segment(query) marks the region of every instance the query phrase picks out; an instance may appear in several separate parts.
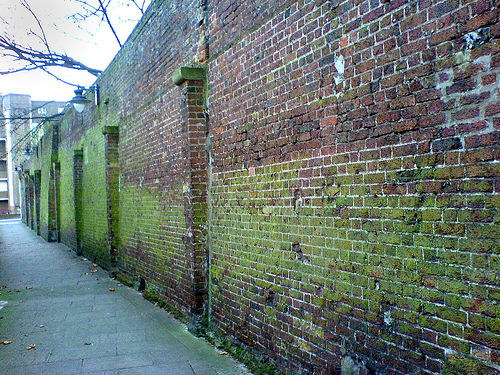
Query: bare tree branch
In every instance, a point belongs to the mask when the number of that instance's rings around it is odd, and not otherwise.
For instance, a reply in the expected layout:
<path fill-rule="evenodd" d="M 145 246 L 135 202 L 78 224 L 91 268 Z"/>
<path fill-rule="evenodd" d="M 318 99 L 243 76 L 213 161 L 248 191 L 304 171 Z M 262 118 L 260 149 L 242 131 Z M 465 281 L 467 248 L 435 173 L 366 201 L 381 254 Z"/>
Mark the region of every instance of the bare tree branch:
<path fill-rule="evenodd" d="M 55 53 L 49 50 L 49 52 L 44 52 L 35 50 L 30 47 L 24 47 L 17 44 L 5 35 L 0 35 L 0 50 L 5 51 L 1 54 L 6 57 L 9 57 L 15 61 L 21 62 L 25 64 L 23 67 L 4 71 L 0 71 L 0 75 L 10 74 L 22 71 L 29 71 L 38 69 L 47 70 L 43 68 L 52 67 L 57 67 L 68 68 L 76 70 L 85 71 L 95 76 L 99 76 L 101 70 L 96 69 L 89 67 L 82 63 L 64 54 Z"/>
<path fill-rule="evenodd" d="M 101 5 L 96 6 L 92 4 L 89 0 L 73 0 L 76 2 L 81 4 L 83 8 L 86 13 L 77 12 L 69 18 L 77 22 L 83 21 L 89 18 L 97 16 L 103 23 L 104 20 L 101 9 Z M 111 0 L 107 0 L 109 1 L 105 5 L 106 9 L 108 7 Z"/>
<path fill-rule="evenodd" d="M 14 161 L 19 156 L 23 149 L 22 145 L 28 145 L 32 140 L 28 141 L 29 138 L 33 138 L 33 136 L 38 130 L 42 128 L 44 123 L 52 121 L 58 121 L 64 113 L 60 113 L 48 116 L 33 116 L 33 114 L 36 110 L 54 102 L 50 101 L 31 109 L 31 111 L 24 112 L 17 116 L 4 117 L 0 117 L 0 121 L 5 120 L 10 120 L 12 128 L 10 133 L 20 134 L 16 131 L 22 126 L 25 125 L 28 120 L 43 120 L 27 132 L 23 132 L 24 134 L 12 145 L 11 149 L 3 153 L 0 153 L 0 159 L 5 159 L 10 151 L 13 155 Z"/>
<path fill-rule="evenodd" d="M 146 1 L 144 0 L 143 0 L 141 4 L 136 0 L 130 0 L 137 8 L 141 13 L 143 15 L 144 15 L 145 9 L 144 10 Z"/>
<path fill-rule="evenodd" d="M 26 47 L 16 44 L 13 39 L 9 38 L 5 33 L 0 34 L 0 50 L 3 50 L 2 56 L 11 58 L 14 61 L 25 63 L 23 67 L 12 69 L 4 71 L 0 70 L 0 75 L 10 74 L 22 71 L 29 71 L 39 69 L 48 72 L 46 68 L 51 67 L 61 67 L 79 70 L 86 71 L 95 76 L 99 76 L 102 71 L 91 68 L 80 62 L 64 54 L 55 53 L 51 49 L 41 22 L 25 0 L 22 0 L 22 6 L 30 13 L 37 23 L 41 33 L 41 35 L 30 29 L 30 33 L 38 38 L 45 47 L 46 51 L 39 51 L 30 47 Z"/>
<path fill-rule="evenodd" d="M 39 120 L 46 121 L 56 120 L 64 114 L 62 112 L 50 116 L 44 115 L 34 115 L 39 109 L 55 102 L 53 101 L 49 101 L 43 103 L 40 105 L 30 109 L 28 112 L 28 110 L 16 111 L 8 117 L 0 116 L 0 121 L 10 120 L 11 124 L 11 133 L 19 134 L 18 130 L 19 131 L 23 131 L 20 129 L 27 124 L 29 125 L 29 121 L 35 120 Z"/>
<path fill-rule="evenodd" d="M 9 151 L 13 154 L 13 158 L 14 160 L 18 157 L 22 150 L 22 144 L 24 144 L 28 145 L 28 144 L 27 140 L 35 134 L 42 127 L 45 122 L 46 121 L 42 121 L 34 128 L 29 131 L 25 134 L 12 146 L 10 150 L 9 150 L 3 154 L 0 154 L 0 158 L 6 158 Z M 47 117 L 47 121 L 51 121 L 56 120 L 59 115 L 55 115 L 48 118 Z"/>
<path fill-rule="evenodd" d="M 37 119 L 48 120 L 54 119 L 62 115 L 62 113 L 58 113 L 50 116 L 44 115 L 39 116 L 33 115 L 36 111 L 49 105 L 50 104 L 54 103 L 54 101 L 48 101 L 36 107 L 32 108 L 28 111 L 24 111 L 18 115 L 10 116 L 8 117 L 0 116 L 0 120 L 8 120 L 17 122 L 22 120 L 23 121 L 33 120 Z M 15 126 L 11 131 L 17 129 Z"/>
<path fill-rule="evenodd" d="M 28 11 L 33 17 L 37 23 L 39 27 L 42 34 L 42 36 L 40 36 L 32 30 L 29 31 L 34 35 L 38 37 L 45 46 L 46 47 L 48 52 L 51 53 L 51 50 L 44 30 L 40 21 L 26 1 L 27 0 L 21 0 L 21 4 L 24 8 L 28 10 Z"/>
<path fill-rule="evenodd" d="M 54 77 L 58 80 L 65 83 L 71 84 L 59 78 L 49 70 L 54 67 L 65 68 L 87 72 L 98 77 L 102 71 L 88 66 L 63 53 L 55 52 L 51 47 L 41 21 L 29 5 L 27 0 L 20 0 L 22 5 L 30 14 L 36 22 L 38 27 L 37 31 L 30 29 L 28 33 L 37 38 L 43 47 L 37 48 L 30 45 L 19 45 L 10 35 L 5 32 L 0 32 L 0 57 L 7 58 L 14 62 L 20 64 L 9 69 L 0 70 L 0 75 L 10 74 L 24 71 L 41 70 Z M 97 17 L 110 28 L 120 48 L 122 44 L 117 32 L 113 24 L 110 4 L 116 2 L 116 0 L 72 0 L 81 4 L 84 10 L 75 14 L 71 17 L 75 22 L 79 22 L 91 17 Z M 146 5 L 150 3 L 150 0 L 123 0 L 119 5 L 133 5 L 143 16 Z M 7 23 L 4 19 L 0 16 L 0 21 Z"/>
<path fill-rule="evenodd" d="M 71 86 L 78 87 L 76 88 L 80 87 L 80 85 L 72 83 L 62 79 L 54 74 L 44 67 L 42 67 L 41 70 L 42 70 L 49 75 L 56 79 L 56 80 Z"/>
<path fill-rule="evenodd" d="M 122 44 L 110 19 L 108 13 L 108 8 L 111 2 L 111 0 L 104 2 L 101 0 L 97 0 L 99 4 L 98 6 L 94 6 L 87 0 L 74 0 L 76 1 L 82 4 L 82 5 L 88 12 L 87 14 L 77 13 L 71 17 L 74 21 L 78 22 L 86 19 L 90 17 L 97 16 L 101 19 L 101 21 L 106 23 L 110 29 L 118 43 L 119 47 L 122 47 Z"/>
<path fill-rule="evenodd" d="M 108 16 L 107 9 L 107 5 L 109 5 L 109 0 L 106 6 L 105 7 L 102 1 L 103 0 L 98 0 L 98 1 L 100 5 L 100 9 L 107 23 L 116 39 L 121 49 L 122 45 L 122 44 L 116 33 L 116 32 Z"/>

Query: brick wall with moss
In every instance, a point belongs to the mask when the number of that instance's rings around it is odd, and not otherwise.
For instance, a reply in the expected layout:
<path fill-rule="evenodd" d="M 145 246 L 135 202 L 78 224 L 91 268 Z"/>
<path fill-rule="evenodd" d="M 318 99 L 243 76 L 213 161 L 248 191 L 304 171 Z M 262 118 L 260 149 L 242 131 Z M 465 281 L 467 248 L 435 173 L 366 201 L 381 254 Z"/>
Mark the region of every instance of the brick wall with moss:
<path fill-rule="evenodd" d="M 77 240 L 76 207 L 75 203 L 78 198 L 75 196 L 74 187 L 74 173 L 73 158 L 74 152 L 72 147 L 62 146 L 59 151 L 59 155 L 61 166 L 61 185 L 60 183 L 61 195 L 60 207 L 61 215 L 61 242 L 65 244 L 73 250 L 78 252 L 77 245 Z"/>
<path fill-rule="evenodd" d="M 211 156 L 213 160 L 212 212 L 211 293 L 213 323 L 241 343 L 271 356 L 281 368 L 297 373 L 331 374 L 363 367 L 370 373 L 437 373 L 459 359 L 496 374 L 500 369 L 499 198 L 499 97 L 500 63 L 498 5 L 491 1 L 298 1 L 264 5 L 247 2 L 210 3 L 210 70 Z"/>
<path fill-rule="evenodd" d="M 60 240 L 71 248 L 76 250 L 76 240 L 77 234 L 75 197 L 74 180 L 74 150 L 82 150 L 84 155 L 82 181 L 83 187 L 81 199 L 85 202 L 79 215 L 82 219 L 81 228 L 82 248 L 84 256 L 98 263 L 105 268 L 109 268 L 109 255 L 106 249 L 107 232 L 106 211 L 106 189 L 104 156 L 102 152 L 104 141 L 99 125 L 85 113 L 81 114 L 70 109 L 59 125 L 59 146 L 57 157 L 60 167 L 58 213 Z"/>
<path fill-rule="evenodd" d="M 61 239 L 71 245 L 80 231 L 83 254 L 108 268 L 110 262 L 109 239 L 119 240 L 117 273 L 189 316 L 194 311 L 193 292 L 210 294 L 206 312 L 211 325 L 236 343 L 269 359 L 285 372 L 319 374 L 342 373 L 494 373 L 500 370 L 500 289 L 499 208 L 500 61 L 498 4 L 486 0 L 406 1 L 229 1 L 156 1 L 99 81 L 101 102 L 79 114 L 69 111 L 60 125 L 60 217 Z M 116 214 L 116 201 L 106 197 L 106 152 L 103 128 L 119 127 L 119 226 L 110 226 L 109 213 Z M 181 66 L 195 66 L 206 62 L 207 82 L 173 82 L 171 76 Z M 75 151 L 82 152 L 81 215 L 75 215 L 75 175 L 66 169 L 74 166 Z M 34 159 L 32 170 L 42 170 L 42 200 L 48 201 L 51 161 Z M 203 252 L 209 244 L 209 289 L 204 290 Z M 49 223 L 49 206 L 41 204 L 43 217 Z M 209 198 L 204 194 L 208 170 Z M 201 130 L 208 119 L 208 133 Z M 200 150 L 206 146 L 209 158 Z"/>
<path fill-rule="evenodd" d="M 124 278 L 151 291 L 189 317 L 194 307 L 192 286 L 195 281 L 191 223 L 192 219 L 191 194 L 192 184 L 189 140 L 187 135 L 190 131 L 186 121 L 182 120 L 181 107 L 188 105 L 185 93 L 171 81 L 173 72 L 183 66 L 189 66 L 199 61 L 198 51 L 203 43 L 199 22 L 203 17 L 203 7 L 195 0 L 171 2 L 159 0 L 153 4 L 128 41 L 96 83 L 99 88 L 100 103 L 88 105 L 81 114 L 68 107 L 60 125 L 60 146 L 56 151 L 61 170 L 59 186 L 61 198 L 59 204 L 60 240 L 108 270 L 112 266 L 111 245 L 118 249 L 116 271 Z M 119 165 L 119 181 L 113 181 L 113 198 L 108 200 L 106 150 L 103 129 L 116 127 L 119 134 L 118 159 L 111 162 Z M 52 150 L 45 150 L 40 160 L 33 158 L 30 165 L 43 164 L 42 201 L 43 215 L 48 216 L 50 177 L 48 171 Z M 81 153 L 82 160 L 79 192 L 75 185 L 75 152 Z M 119 224 L 109 220 L 111 215 L 119 215 Z M 94 99 L 95 91 L 89 90 L 88 97 Z"/>
<path fill-rule="evenodd" d="M 35 147 L 32 148 L 31 154 L 23 166 L 23 175 L 24 201 L 27 202 L 25 209 L 23 220 L 30 228 L 34 230 L 47 241 L 58 241 L 57 214 L 57 208 L 55 204 L 55 200 L 54 163 L 58 161 L 58 122 L 47 122 L 34 134 L 39 140 Z"/>
<path fill-rule="evenodd" d="M 46 158 L 41 158 L 34 163 L 34 167 L 30 172 L 34 175 L 36 169 L 41 171 L 40 204 L 40 234 L 44 239 L 49 240 L 49 234 L 51 225 L 49 215 L 51 209 L 50 200 L 52 193 L 52 180 L 51 176 L 52 162 L 52 145 L 50 140 L 53 136 L 52 132 L 48 132 L 43 139 L 44 141 L 39 149 L 44 154 L 49 156 Z M 33 199 L 34 204 L 36 205 L 35 199 Z M 35 212 L 33 211 L 32 215 L 35 216 Z"/>
<path fill-rule="evenodd" d="M 95 126 L 87 132 L 78 147 L 83 150 L 83 168 L 82 183 L 83 187 L 82 206 L 82 252 L 88 258 L 98 263 L 109 270 L 110 260 L 110 255 L 108 251 L 107 240 L 108 228 L 106 202 L 106 184 L 104 151 L 104 139 L 101 126 Z M 72 158 L 67 162 L 73 162 Z"/>
<path fill-rule="evenodd" d="M 198 21 L 202 18 L 198 1 L 156 1 L 99 81 L 102 104 L 99 109 L 105 126 L 119 126 L 119 164 L 120 168 L 119 201 L 120 222 L 118 231 L 120 242 L 117 263 L 119 274 L 131 282 L 152 292 L 187 315 L 191 313 L 192 303 L 190 298 L 193 275 L 192 264 L 187 247 L 191 234 L 186 225 L 185 194 L 190 190 L 190 171 L 185 150 L 186 137 L 181 118 L 182 92 L 172 81 L 172 73 L 180 67 L 197 63 L 197 52 L 200 36 Z"/>

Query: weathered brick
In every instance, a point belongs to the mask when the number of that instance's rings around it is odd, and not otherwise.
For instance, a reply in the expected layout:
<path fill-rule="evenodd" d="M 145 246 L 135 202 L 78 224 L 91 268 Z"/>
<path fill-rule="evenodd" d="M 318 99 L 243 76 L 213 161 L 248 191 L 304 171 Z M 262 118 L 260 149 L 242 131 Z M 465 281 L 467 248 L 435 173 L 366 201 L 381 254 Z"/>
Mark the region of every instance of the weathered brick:
<path fill-rule="evenodd" d="M 63 120 L 59 151 L 64 207 L 62 217 L 65 232 L 75 231 L 73 175 L 73 149 L 83 149 L 82 174 L 85 252 L 105 263 L 114 206 L 119 208 L 119 243 L 118 271 L 150 289 L 190 317 L 205 309 L 203 296 L 210 296 L 210 321 L 216 328 L 252 349 L 271 354 L 282 371 L 328 374 L 341 372 L 341 341 L 352 355 L 373 368 L 383 368 L 389 373 L 438 373 L 444 364 L 446 348 L 464 352 L 475 346 L 497 352 L 498 316 L 494 306 L 500 299 L 495 277 L 499 270 L 498 193 L 498 101 L 494 91 L 500 65 L 493 12 L 478 0 L 464 5 L 456 0 L 411 4 L 404 0 L 330 3 L 267 0 L 263 2 L 207 2 L 202 10 L 196 1 L 186 1 L 180 14 L 161 1 L 155 2 L 147 22 L 140 27 L 99 80 L 104 97 L 121 99 L 89 110 L 82 125 Z M 196 65 L 196 56 L 202 56 L 209 73 L 204 81 L 186 81 L 180 89 L 167 79 L 180 67 Z M 120 128 L 116 152 L 107 154 L 116 166 L 106 181 L 105 139 L 99 129 L 112 124 Z M 491 25 L 491 41 L 463 52 L 463 33 L 481 25 Z M 107 198 L 106 184 L 119 187 L 119 196 Z M 200 55 L 199 36 L 203 34 L 209 47 Z M 35 165 L 47 179 L 49 166 Z M 211 16 L 200 24 L 204 13 Z"/>

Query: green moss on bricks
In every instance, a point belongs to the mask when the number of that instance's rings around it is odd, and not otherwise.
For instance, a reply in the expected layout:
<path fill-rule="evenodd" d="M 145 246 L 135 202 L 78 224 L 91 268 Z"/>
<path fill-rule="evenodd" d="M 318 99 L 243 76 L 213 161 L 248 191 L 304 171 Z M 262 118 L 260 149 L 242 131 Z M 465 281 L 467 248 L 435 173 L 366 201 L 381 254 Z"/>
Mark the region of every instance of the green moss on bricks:
<path fill-rule="evenodd" d="M 145 291 L 142 293 L 144 298 L 149 301 L 171 313 L 175 318 L 183 322 L 187 322 L 187 318 L 183 312 L 177 309 L 172 305 L 168 303 L 158 295 L 157 291 L 153 291 Z"/>
<path fill-rule="evenodd" d="M 104 268 L 109 269 L 110 265 L 110 255 L 108 249 L 108 232 L 107 213 L 106 190 L 106 182 L 104 148 L 104 139 L 100 127 L 96 126 L 89 129 L 79 141 L 70 148 L 64 151 L 64 162 L 67 168 L 73 163 L 73 149 L 83 150 L 81 205 L 82 211 L 80 215 L 81 221 L 82 250 L 85 256 L 95 261 Z M 68 174 L 61 184 L 68 186 L 73 186 L 72 180 L 73 176 Z M 74 214 L 74 209 L 70 208 L 68 203 L 65 209 L 68 211 L 62 216 Z"/>
<path fill-rule="evenodd" d="M 120 223 L 121 245 L 118 262 L 119 266 L 127 271 L 131 277 L 147 279 L 148 283 L 152 286 L 160 280 L 168 280 L 167 284 L 181 285 L 185 283 L 185 274 L 192 265 L 185 264 L 186 255 L 183 240 L 185 235 L 186 219 L 183 202 L 174 200 L 173 196 L 167 197 L 155 188 L 143 187 L 133 184 L 124 184 L 121 189 L 120 207 L 121 217 Z M 186 299 L 181 289 L 178 296 L 169 295 L 169 298 L 180 300 Z M 156 290 L 164 290 L 165 284 L 157 284 Z M 179 196 L 182 196 L 182 187 L 178 187 Z M 163 231 L 164 227 L 168 231 L 168 235 Z M 148 267 L 143 266 L 148 263 Z"/>
<path fill-rule="evenodd" d="M 446 357 L 445 363 L 441 371 L 441 375 L 498 375 L 498 370 L 494 369 L 479 361 L 472 357 L 456 353 L 452 353 L 447 356 Z"/>
<path fill-rule="evenodd" d="M 221 336 L 213 330 L 206 330 L 205 337 L 208 341 L 219 349 L 225 351 L 242 363 L 246 365 L 251 372 L 256 375 L 285 375 L 285 373 L 278 371 L 269 358 L 263 358 L 262 355 L 255 355 L 256 354 L 250 347 L 246 348 L 240 344 L 235 344 L 232 339 L 228 336 L 225 337 Z"/>
<path fill-rule="evenodd" d="M 132 287 L 134 286 L 134 282 L 133 281 L 130 277 L 129 275 L 121 274 L 117 274 L 116 277 L 117 280 L 122 284 L 128 287 Z"/>
<path fill-rule="evenodd" d="M 205 69 L 198 67 L 181 67 L 173 73 L 172 78 L 173 82 L 177 85 L 181 85 L 183 83 L 187 80 L 205 80 Z"/>

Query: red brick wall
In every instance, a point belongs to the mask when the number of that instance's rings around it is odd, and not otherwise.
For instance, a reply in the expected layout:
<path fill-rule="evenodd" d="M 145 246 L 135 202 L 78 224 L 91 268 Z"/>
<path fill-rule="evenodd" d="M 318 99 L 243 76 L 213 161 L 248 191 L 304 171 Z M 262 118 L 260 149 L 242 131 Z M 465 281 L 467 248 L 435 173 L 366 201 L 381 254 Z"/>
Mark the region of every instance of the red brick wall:
<path fill-rule="evenodd" d="M 192 296 L 193 272 L 193 258 L 185 248 L 190 235 L 187 231 L 183 190 L 190 177 L 190 164 L 183 150 L 187 138 L 181 123 L 181 90 L 172 82 L 172 74 L 178 67 L 189 65 L 196 57 L 200 36 L 199 23 L 203 16 L 196 0 L 175 1 L 157 1 L 111 64 L 98 80 L 100 105 L 87 108 L 82 114 L 74 114 L 71 122 L 67 117 L 62 127 L 60 156 L 63 166 L 73 167 L 74 150 L 83 150 L 82 177 L 82 209 L 79 233 L 83 254 L 108 269 L 113 268 L 116 257 L 116 270 L 137 285 L 141 284 L 181 311 L 189 315 L 195 302 Z M 74 204 L 62 213 L 67 229 L 63 239 L 68 241 L 68 245 L 75 247 L 77 230 L 76 209 Z M 106 142 L 102 130 L 106 127 L 119 127 L 118 160 L 106 157 Z M 76 202 L 73 174 L 64 172 L 65 201 Z M 119 223 L 112 219 L 119 212 Z"/>
<path fill-rule="evenodd" d="M 485 366 L 500 367 L 498 216 L 499 99 L 498 88 L 500 61 L 498 5 L 488 1 L 298 1 L 282 9 L 278 3 L 260 13 L 251 3 L 209 5 L 212 27 L 209 91 L 213 169 L 213 217 L 212 282 L 213 320 L 221 329 L 252 348 L 264 352 L 295 373 L 337 373 L 348 356 L 375 372 L 406 374 L 411 372 L 436 373 L 445 365 L 452 366 L 455 352 L 483 361 Z M 471 49 L 464 47 L 464 34 L 489 26 L 489 42 Z"/>
<path fill-rule="evenodd" d="M 156 3 L 155 15 L 146 17 L 104 75 L 102 83 L 102 99 L 110 101 L 102 118 L 114 120 L 108 124 L 120 127 L 119 153 L 120 163 L 120 249 L 118 255 L 118 269 L 137 282 L 144 281 L 147 289 L 156 292 L 179 310 L 189 315 L 193 307 L 192 290 L 192 259 L 186 248 L 190 235 L 186 227 L 183 188 L 188 184 L 190 170 L 188 160 L 183 150 L 186 139 L 181 120 L 181 90 L 172 82 L 172 73 L 181 66 L 187 65 L 195 58 L 200 37 L 198 22 L 202 15 L 196 1 L 181 1 L 175 2 L 161 1 Z"/>
<path fill-rule="evenodd" d="M 108 268 L 117 254 L 116 271 L 192 317 L 206 312 L 213 327 L 248 349 L 273 360 L 278 368 L 296 374 L 327 374 L 354 371 L 376 374 L 435 373 L 461 371 L 477 374 L 496 373 L 500 370 L 500 292 L 499 209 L 500 59 L 498 2 L 457 0 L 441 1 L 364 0 L 326 1 L 157 1 L 99 81 L 101 103 L 79 114 L 68 113 L 60 126 L 60 179 L 62 239 L 75 246 L 77 234 L 84 254 Z M 179 68 L 205 63 L 207 79 L 173 83 L 172 74 Z M 106 161 L 104 127 L 119 127 L 118 149 Z M 45 196 L 50 156 L 38 162 Z M 467 46 L 463 37 L 482 28 L 483 42 Z M 75 150 L 83 150 L 80 174 L 73 174 Z M 73 204 L 81 189 L 81 204 Z M 112 219 L 119 209 L 119 225 Z"/>

